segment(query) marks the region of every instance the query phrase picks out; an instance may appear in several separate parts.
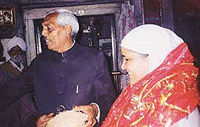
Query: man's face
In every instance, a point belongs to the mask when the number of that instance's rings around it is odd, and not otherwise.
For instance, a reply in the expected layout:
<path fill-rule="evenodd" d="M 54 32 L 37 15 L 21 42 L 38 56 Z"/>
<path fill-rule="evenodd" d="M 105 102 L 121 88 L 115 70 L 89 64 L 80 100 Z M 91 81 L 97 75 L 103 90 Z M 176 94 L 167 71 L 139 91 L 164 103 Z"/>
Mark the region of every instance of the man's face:
<path fill-rule="evenodd" d="M 20 63 L 22 60 L 23 56 L 23 52 L 21 48 L 17 45 L 13 47 L 13 49 L 12 47 L 10 51 L 8 51 L 8 53 L 10 56 L 12 61 L 16 63 Z"/>
<path fill-rule="evenodd" d="M 132 51 L 122 47 L 121 49 L 123 57 L 123 63 L 121 67 L 122 69 L 127 71 L 129 75 L 130 83 L 131 85 L 136 83 L 137 82 L 141 79 L 148 74 L 149 68 L 149 61 L 148 56 L 146 57 L 143 56 L 138 53 Z"/>
<path fill-rule="evenodd" d="M 52 13 L 54 14 L 47 15 L 44 20 L 42 24 L 43 27 L 42 34 L 45 38 L 47 46 L 48 46 L 48 49 L 59 52 L 64 46 L 66 43 L 66 36 L 65 27 L 62 26 L 56 22 L 56 21 L 58 14 L 56 13 Z"/>

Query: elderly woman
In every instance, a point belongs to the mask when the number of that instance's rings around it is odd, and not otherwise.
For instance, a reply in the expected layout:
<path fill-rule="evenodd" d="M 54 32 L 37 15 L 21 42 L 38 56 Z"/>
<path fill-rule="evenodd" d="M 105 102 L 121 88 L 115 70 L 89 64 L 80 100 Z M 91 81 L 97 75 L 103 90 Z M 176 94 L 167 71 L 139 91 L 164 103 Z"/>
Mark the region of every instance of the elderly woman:
<path fill-rule="evenodd" d="M 194 58 L 189 51 L 186 43 L 173 32 L 160 26 L 147 24 L 138 27 L 129 32 L 122 40 L 121 47 L 122 54 L 124 58 L 123 60 L 122 69 L 124 69 L 129 73 L 130 83 L 122 92 L 113 105 L 106 119 L 103 123 L 102 127 L 128 127 L 132 126 L 141 127 L 200 127 L 200 118 L 197 106 L 199 103 L 199 98 L 196 79 L 198 74 L 198 70 L 193 63 Z"/>

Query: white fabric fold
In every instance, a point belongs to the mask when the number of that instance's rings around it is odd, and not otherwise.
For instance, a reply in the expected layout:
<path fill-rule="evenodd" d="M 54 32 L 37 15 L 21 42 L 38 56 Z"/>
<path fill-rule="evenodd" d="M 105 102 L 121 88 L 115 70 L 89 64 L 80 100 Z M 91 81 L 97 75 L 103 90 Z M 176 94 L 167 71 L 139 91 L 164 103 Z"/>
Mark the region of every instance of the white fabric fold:
<path fill-rule="evenodd" d="M 149 72 L 150 72 L 157 68 L 164 60 L 168 54 L 182 43 L 184 42 L 181 38 L 177 36 L 174 32 L 168 29 L 161 27 L 157 25 L 151 24 L 146 24 L 135 28 L 128 33 L 122 40 L 121 47 L 123 47 L 136 52 L 143 54 L 148 54 L 149 56 L 149 68 L 150 68 Z"/>
<path fill-rule="evenodd" d="M 7 51 L 10 51 L 10 49 L 17 45 L 24 51 L 26 51 L 26 45 L 23 39 L 19 37 L 15 36 L 7 43 Z"/>

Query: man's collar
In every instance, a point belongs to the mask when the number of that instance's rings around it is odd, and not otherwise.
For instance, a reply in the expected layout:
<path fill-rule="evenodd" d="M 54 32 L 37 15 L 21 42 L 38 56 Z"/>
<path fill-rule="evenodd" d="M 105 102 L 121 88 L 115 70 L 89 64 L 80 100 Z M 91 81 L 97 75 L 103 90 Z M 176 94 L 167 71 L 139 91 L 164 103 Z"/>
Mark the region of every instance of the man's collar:
<path fill-rule="evenodd" d="M 75 43 L 76 43 L 74 39 L 73 43 L 67 51 L 60 53 L 62 57 L 68 56 L 66 55 L 73 51 L 73 47 L 75 47 Z"/>
<path fill-rule="evenodd" d="M 64 52 L 60 53 L 62 57 L 66 57 L 67 56 L 74 52 L 77 48 L 78 47 L 78 43 L 74 41 L 73 45 L 70 47 L 70 49 Z"/>

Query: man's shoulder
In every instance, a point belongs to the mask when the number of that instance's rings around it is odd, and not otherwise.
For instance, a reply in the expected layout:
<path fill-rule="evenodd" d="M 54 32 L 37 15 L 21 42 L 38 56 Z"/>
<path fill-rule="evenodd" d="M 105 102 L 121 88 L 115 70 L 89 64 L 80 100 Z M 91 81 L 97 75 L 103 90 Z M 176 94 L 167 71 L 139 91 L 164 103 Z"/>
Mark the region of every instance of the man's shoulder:
<path fill-rule="evenodd" d="M 9 60 L 0 65 L 0 69 L 1 67 L 2 69 L 10 67 L 11 65 L 10 61 Z"/>
<path fill-rule="evenodd" d="M 47 61 L 45 60 L 50 59 L 50 57 L 51 53 L 48 51 L 44 51 L 38 54 L 37 55 L 31 62 L 31 65 L 36 65 L 41 62 L 43 61 Z"/>
<path fill-rule="evenodd" d="M 1 69 L 8 73 L 16 76 L 19 75 L 20 71 L 11 64 L 10 60 L 7 61 L 0 66 Z"/>
<path fill-rule="evenodd" d="M 50 56 L 51 54 L 52 56 L 52 51 L 48 50 L 47 50 L 45 51 L 44 51 L 40 53 L 36 56 L 36 59 L 41 59 L 42 58 L 43 59 Z"/>

